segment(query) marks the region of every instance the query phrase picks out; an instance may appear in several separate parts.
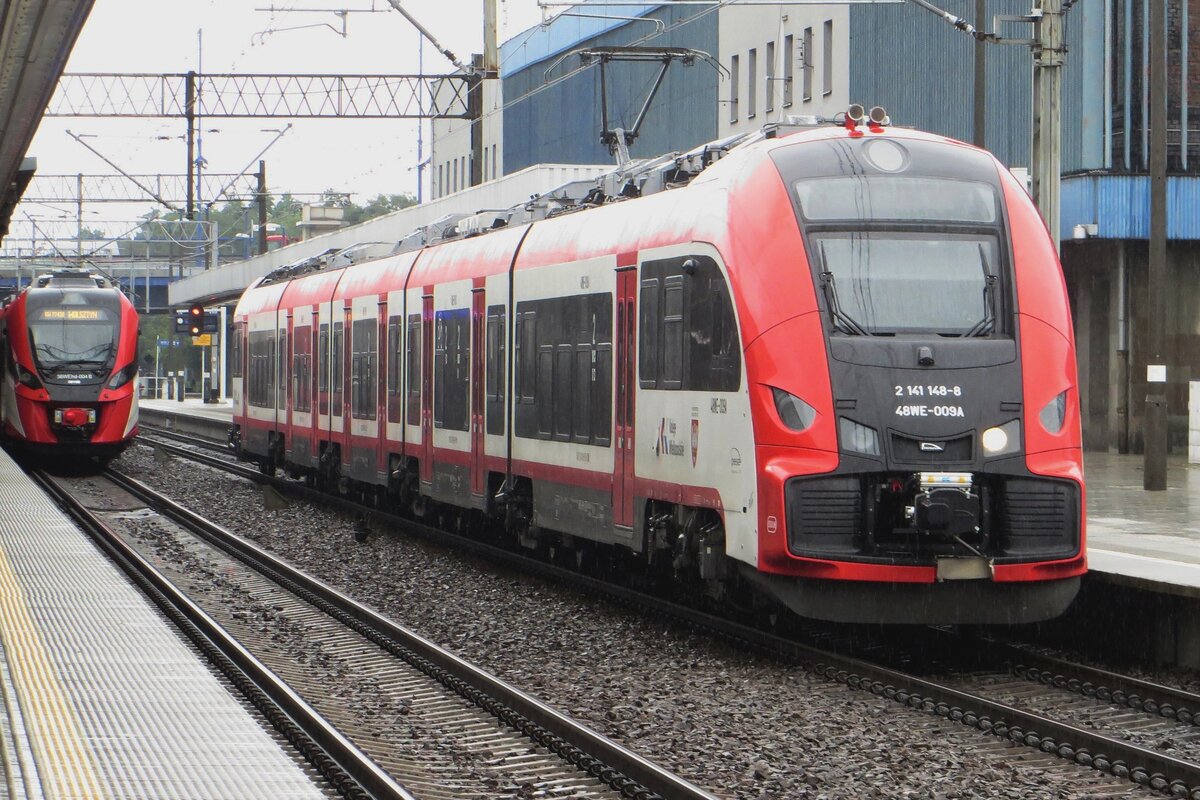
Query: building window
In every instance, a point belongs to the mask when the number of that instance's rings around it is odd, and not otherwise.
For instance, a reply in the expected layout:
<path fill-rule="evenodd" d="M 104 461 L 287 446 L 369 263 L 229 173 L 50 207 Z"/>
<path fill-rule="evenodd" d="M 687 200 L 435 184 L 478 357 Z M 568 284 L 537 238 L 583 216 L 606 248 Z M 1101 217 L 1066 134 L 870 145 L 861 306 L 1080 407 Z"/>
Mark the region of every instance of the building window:
<path fill-rule="evenodd" d="M 768 114 L 774 111 L 775 105 L 774 99 L 775 65 L 775 42 L 767 42 L 766 52 L 765 77 L 765 93 L 764 102 L 765 110 Z"/>
<path fill-rule="evenodd" d="M 827 96 L 831 94 L 833 90 L 833 20 L 825 20 L 823 30 L 823 95 Z"/>
<path fill-rule="evenodd" d="M 736 55 L 731 56 L 730 75 L 730 123 L 736 123 L 738 119 L 738 114 L 740 78 L 740 57 Z"/>
<path fill-rule="evenodd" d="M 812 101 L 813 83 L 813 32 L 811 27 L 804 29 L 802 41 L 802 71 L 803 75 L 802 100 L 806 102 Z"/>
<path fill-rule="evenodd" d="M 452 169 L 453 173 L 451 188 L 451 192 L 457 192 L 458 188 L 458 162 L 456 158 L 452 163 L 453 167 Z"/>
<path fill-rule="evenodd" d="M 492 148 L 492 180 L 496 179 L 498 174 L 497 157 L 497 145 L 493 143 Z"/>
<path fill-rule="evenodd" d="M 482 157 L 483 179 L 486 181 L 488 178 L 488 157 L 489 155 L 488 148 L 484 147 L 482 153 Z"/>
<path fill-rule="evenodd" d="M 755 48 L 751 48 L 748 53 L 747 68 L 748 77 L 747 88 L 747 119 L 755 118 L 757 111 L 757 52 Z"/>
<path fill-rule="evenodd" d="M 785 37 L 784 43 L 783 64 L 783 106 L 786 108 L 791 106 L 793 102 L 794 64 L 794 37 L 790 34 Z"/>

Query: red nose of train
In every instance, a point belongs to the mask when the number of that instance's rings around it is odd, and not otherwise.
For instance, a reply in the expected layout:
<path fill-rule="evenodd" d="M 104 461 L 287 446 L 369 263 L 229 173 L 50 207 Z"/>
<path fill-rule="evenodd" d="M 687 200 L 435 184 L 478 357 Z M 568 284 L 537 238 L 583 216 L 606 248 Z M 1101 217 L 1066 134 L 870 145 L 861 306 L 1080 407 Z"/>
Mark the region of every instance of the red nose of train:
<path fill-rule="evenodd" d="M 78 427 L 89 423 L 89 413 L 88 409 L 80 408 L 69 408 L 62 411 L 62 422 L 67 426 Z"/>

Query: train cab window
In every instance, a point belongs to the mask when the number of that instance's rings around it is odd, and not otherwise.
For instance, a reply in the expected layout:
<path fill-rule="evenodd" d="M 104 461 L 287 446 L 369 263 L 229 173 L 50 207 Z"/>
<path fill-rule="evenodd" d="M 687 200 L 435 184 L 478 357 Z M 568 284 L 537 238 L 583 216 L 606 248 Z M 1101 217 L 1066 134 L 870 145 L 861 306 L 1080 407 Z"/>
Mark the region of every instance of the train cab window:
<path fill-rule="evenodd" d="M 485 383 L 486 399 L 486 432 L 491 435 L 503 435 L 505 428 L 505 340 L 507 332 L 505 324 L 506 312 L 504 305 L 492 305 L 487 308 Z"/>
<path fill-rule="evenodd" d="M 368 318 L 353 321 L 351 332 L 351 413 L 354 418 L 372 420 L 376 418 L 376 398 L 378 393 L 377 370 L 377 339 L 378 331 L 376 319 Z"/>
<path fill-rule="evenodd" d="M 725 278 L 713 258 L 696 256 L 652 261 L 643 264 L 640 298 L 639 383 L 642 389 L 679 389 L 695 391 L 737 391 L 740 387 L 741 351 L 732 301 Z"/>
<path fill-rule="evenodd" d="M 311 355 L 312 333 L 311 324 L 294 327 L 293 335 L 292 377 L 293 407 L 296 412 L 311 412 Z"/>
<path fill-rule="evenodd" d="M 332 382 L 331 391 L 331 411 L 334 416 L 342 416 L 343 392 L 344 381 L 343 368 L 344 355 L 343 350 L 344 335 L 343 330 L 343 323 L 337 321 L 333 326 L 333 331 L 331 347 L 331 378 Z"/>
<path fill-rule="evenodd" d="M 467 309 L 453 309 L 435 312 L 434 383 L 434 422 L 437 427 L 448 430 L 467 431 L 469 420 L 470 317 Z"/>
<path fill-rule="evenodd" d="M 387 377 L 386 381 L 387 393 L 387 421 L 391 423 L 400 422 L 400 397 L 402 393 L 401 366 L 403 362 L 403 316 L 393 316 L 388 319 L 387 336 Z"/>
<path fill-rule="evenodd" d="M 420 314 L 412 314 L 407 317 L 406 358 L 406 420 L 408 425 L 419 425 L 421 408 L 421 359 L 422 319 Z"/>

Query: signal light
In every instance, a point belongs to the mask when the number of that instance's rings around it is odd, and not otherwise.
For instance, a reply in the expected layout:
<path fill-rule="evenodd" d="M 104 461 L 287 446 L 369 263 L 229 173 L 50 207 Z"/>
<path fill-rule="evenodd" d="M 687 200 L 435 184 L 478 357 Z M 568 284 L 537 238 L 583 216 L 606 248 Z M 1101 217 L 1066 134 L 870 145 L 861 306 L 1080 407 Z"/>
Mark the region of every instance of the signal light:
<path fill-rule="evenodd" d="M 192 336 L 198 336 L 202 333 L 204 320 L 204 307 L 200 304 L 193 304 L 189 310 L 189 331 Z"/>
<path fill-rule="evenodd" d="M 845 115 L 847 126 L 851 128 L 863 122 L 865 115 L 865 109 L 861 104 L 853 103 L 846 110 Z"/>
<path fill-rule="evenodd" d="M 880 106 L 875 106 L 870 109 L 869 116 L 870 122 L 875 125 L 886 125 L 889 121 L 886 110 Z"/>

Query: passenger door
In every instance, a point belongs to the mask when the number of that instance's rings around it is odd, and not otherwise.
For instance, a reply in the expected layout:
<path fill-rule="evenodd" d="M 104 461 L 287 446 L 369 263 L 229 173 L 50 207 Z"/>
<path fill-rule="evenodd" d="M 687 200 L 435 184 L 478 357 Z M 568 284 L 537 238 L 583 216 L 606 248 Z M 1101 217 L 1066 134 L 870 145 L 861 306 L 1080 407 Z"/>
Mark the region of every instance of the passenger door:
<path fill-rule="evenodd" d="M 485 445 L 484 416 L 484 369 L 486 317 L 485 292 L 481 282 L 473 291 L 471 321 L 470 380 L 470 411 L 469 418 L 471 442 L 471 493 L 476 496 L 484 494 L 486 470 L 484 453 Z"/>
<path fill-rule="evenodd" d="M 615 525 L 629 527 L 633 526 L 634 472 L 634 416 L 636 340 L 635 335 L 635 300 L 638 286 L 636 266 L 618 267 L 616 307 L 616 397 L 615 466 L 613 480 L 613 519 Z"/>

